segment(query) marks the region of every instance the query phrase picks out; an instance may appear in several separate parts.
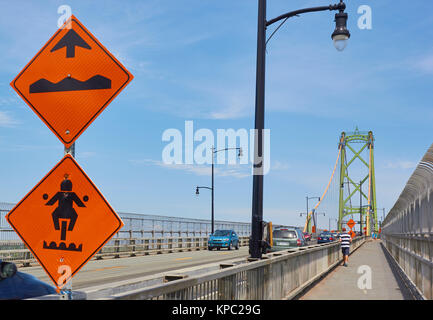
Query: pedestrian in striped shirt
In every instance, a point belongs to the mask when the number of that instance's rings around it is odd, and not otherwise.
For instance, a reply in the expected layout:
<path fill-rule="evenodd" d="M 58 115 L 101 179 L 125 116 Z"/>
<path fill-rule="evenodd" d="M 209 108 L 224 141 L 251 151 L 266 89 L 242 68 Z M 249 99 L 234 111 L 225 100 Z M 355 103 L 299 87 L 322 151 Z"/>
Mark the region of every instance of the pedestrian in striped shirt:
<path fill-rule="evenodd" d="M 347 261 L 348 263 L 348 259 L 350 247 L 352 240 L 351 236 L 347 233 L 345 228 L 343 228 L 342 231 L 343 231 L 340 235 L 339 239 L 341 246 L 343 257 L 343 266 L 347 267 L 348 266 Z"/>

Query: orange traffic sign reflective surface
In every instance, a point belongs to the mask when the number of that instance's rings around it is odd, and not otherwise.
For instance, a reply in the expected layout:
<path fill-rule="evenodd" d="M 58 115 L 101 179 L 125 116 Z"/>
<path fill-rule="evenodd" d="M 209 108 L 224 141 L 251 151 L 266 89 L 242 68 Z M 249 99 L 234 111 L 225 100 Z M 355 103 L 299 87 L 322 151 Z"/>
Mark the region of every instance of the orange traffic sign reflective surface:
<path fill-rule="evenodd" d="M 133 78 L 131 73 L 80 23 L 76 17 L 72 16 L 56 33 L 17 76 L 10 84 L 33 110 L 68 148 Z"/>
<path fill-rule="evenodd" d="M 99 251 L 102 247 L 124 224 L 89 178 L 70 155 L 66 155 L 9 213 L 6 218 L 9 223 L 27 246 L 58 288 L 62 288 L 90 258 Z"/>
<path fill-rule="evenodd" d="M 355 225 L 356 224 L 355 221 L 352 219 L 350 219 L 347 223 L 348 226 L 351 230 Z"/>

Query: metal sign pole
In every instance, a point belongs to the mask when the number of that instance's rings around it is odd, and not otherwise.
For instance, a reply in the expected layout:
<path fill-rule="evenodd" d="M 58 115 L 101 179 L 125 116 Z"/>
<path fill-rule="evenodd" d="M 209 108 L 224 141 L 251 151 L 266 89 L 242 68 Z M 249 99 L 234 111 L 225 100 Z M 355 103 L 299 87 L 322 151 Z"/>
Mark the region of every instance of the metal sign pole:
<path fill-rule="evenodd" d="M 69 154 L 74 158 L 75 158 L 75 142 L 68 148 L 65 147 L 64 150 L 64 155 Z"/>
<path fill-rule="evenodd" d="M 60 291 L 60 299 L 63 300 L 73 300 L 72 293 L 72 279 L 70 279 Z M 74 159 L 75 157 L 75 142 L 68 148 L 64 147 L 64 155 L 70 154 Z"/>

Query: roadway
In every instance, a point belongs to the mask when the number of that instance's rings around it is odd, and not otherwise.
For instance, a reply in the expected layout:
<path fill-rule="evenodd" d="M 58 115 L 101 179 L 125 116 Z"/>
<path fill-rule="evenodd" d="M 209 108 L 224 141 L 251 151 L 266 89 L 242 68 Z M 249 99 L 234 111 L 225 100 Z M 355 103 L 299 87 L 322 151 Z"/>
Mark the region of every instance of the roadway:
<path fill-rule="evenodd" d="M 96 260 L 89 261 L 72 279 L 72 286 L 74 290 L 99 285 L 146 276 L 179 269 L 191 267 L 238 258 L 249 257 L 248 247 L 244 246 L 237 250 L 233 250 L 229 251 L 225 249 L 209 251 L 205 250 L 180 252 L 164 254 L 159 254 L 131 257 L 123 257 L 114 259 Z M 40 266 L 22 267 L 18 270 L 35 276 L 42 281 L 53 285 L 52 281 Z"/>

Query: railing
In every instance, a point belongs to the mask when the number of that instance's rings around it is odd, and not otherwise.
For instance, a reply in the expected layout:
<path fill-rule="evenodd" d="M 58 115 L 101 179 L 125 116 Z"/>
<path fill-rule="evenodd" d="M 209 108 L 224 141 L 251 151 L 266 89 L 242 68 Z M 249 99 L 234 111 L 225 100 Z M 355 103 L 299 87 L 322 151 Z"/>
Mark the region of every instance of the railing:
<path fill-rule="evenodd" d="M 241 300 L 290 299 L 298 295 L 309 286 L 342 261 L 342 256 L 339 242 L 326 244 L 314 245 L 307 247 L 281 251 L 266 255 L 260 260 L 237 265 L 224 265 L 222 270 L 215 271 L 148 287 L 110 295 L 109 299 L 143 300 L 147 299 L 168 300 Z M 353 239 L 351 251 L 355 250 L 365 242 L 365 237 L 358 237 Z"/>
<path fill-rule="evenodd" d="M 165 216 L 144 214 L 138 214 L 118 212 L 125 226 L 114 236 L 120 238 L 157 238 L 162 237 L 203 237 L 208 236 L 211 232 L 211 220 Z M 5 216 L 14 206 L 14 204 L 0 202 L 0 241 L 9 240 L 21 241 L 19 237 L 6 221 Z M 250 223 L 215 220 L 215 229 L 232 229 L 240 236 L 250 236 Z"/>
<path fill-rule="evenodd" d="M 207 245 L 208 237 L 166 237 L 162 238 L 117 238 L 106 245 L 94 256 L 94 259 L 113 258 L 117 258 L 125 256 L 135 256 L 140 255 L 159 254 L 176 252 L 200 250 L 207 250 Z M 27 250 L 21 242 L 8 242 L 4 241 L 0 243 L 0 259 L 13 262 L 24 266 L 28 266 L 37 261 L 28 249 Z M 239 242 L 240 246 L 248 246 L 249 237 L 239 237 Z"/>
<path fill-rule="evenodd" d="M 211 232 L 211 220 L 152 215 L 124 213 L 122 211 L 119 215 L 124 223 L 124 227 L 111 239 L 95 257 L 100 258 L 117 257 L 121 255 L 128 255 L 160 253 L 168 253 L 173 251 L 186 250 L 203 249 L 207 248 L 207 238 Z M 25 246 L 19 237 L 6 221 L 5 216 L 14 206 L 14 204 L 6 203 L 0 203 L 0 259 L 11 261 L 25 265 L 29 265 L 36 261 L 31 253 Z M 245 244 L 250 233 L 250 223 L 225 221 L 215 220 L 215 229 L 231 229 L 235 231 Z"/>
<path fill-rule="evenodd" d="M 382 238 L 385 242 L 385 246 L 405 273 L 427 299 L 433 299 L 433 294 L 432 290 L 433 282 L 433 144 L 418 165 L 406 185 L 395 204 L 386 217 L 382 225 Z"/>

